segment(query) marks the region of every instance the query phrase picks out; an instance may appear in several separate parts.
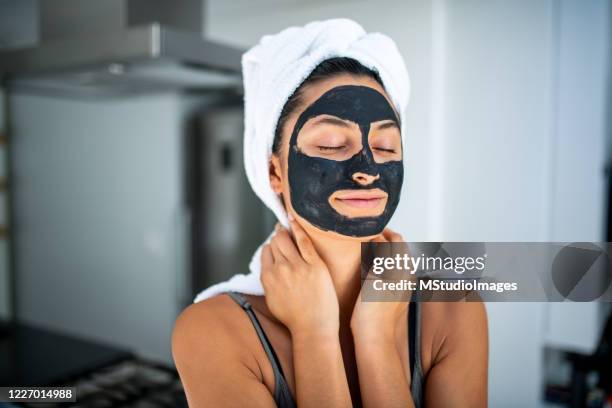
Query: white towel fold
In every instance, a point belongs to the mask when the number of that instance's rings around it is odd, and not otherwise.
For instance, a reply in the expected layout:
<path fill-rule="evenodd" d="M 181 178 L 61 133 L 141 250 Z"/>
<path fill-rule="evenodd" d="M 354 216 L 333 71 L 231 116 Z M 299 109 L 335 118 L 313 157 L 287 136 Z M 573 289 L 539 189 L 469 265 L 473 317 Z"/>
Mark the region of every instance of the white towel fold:
<path fill-rule="evenodd" d="M 283 107 L 288 98 L 320 62 L 333 57 L 351 57 L 363 65 L 378 72 L 386 91 L 399 113 L 403 129 L 405 125 L 405 113 L 410 91 L 410 81 L 404 62 L 393 40 L 381 33 L 368 33 L 357 23 L 349 19 L 331 19 L 323 21 L 314 21 L 302 27 L 289 27 L 276 34 L 263 36 L 258 44 L 249 49 L 242 57 L 245 114 L 244 161 L 247 177 L 257 196 L 269 207 L 284 226 L 288 226 L 287 216 L 280 198 L 274 193 L 269 182 L 268 166 L 277 122 Z M 195 303 L 218 294 L 231 290 L 261 296 L 264 292 L 260 280 L 260 256 L 262 246 L 270 240 L 272 233 L 255 252 L 249 265 L 250 273 L 236 275 L 226 281 L 210 286 L 195 297 Z"/>

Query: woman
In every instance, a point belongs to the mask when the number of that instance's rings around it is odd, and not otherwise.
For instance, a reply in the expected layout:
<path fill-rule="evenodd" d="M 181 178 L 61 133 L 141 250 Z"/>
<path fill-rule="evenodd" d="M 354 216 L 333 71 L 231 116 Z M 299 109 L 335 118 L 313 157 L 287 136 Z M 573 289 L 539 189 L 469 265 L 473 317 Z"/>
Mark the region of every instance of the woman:
<path fill-rule="evenodd" d="M 403 242 L 401 235 L 385 228 L 398 203 L 403 177 L 403 155 L 400 116 L 378 73 L 349 57 L 337 56 L 320 62 L 287 100 L 278 118 L 269 166 L 269 185 L 281 200 L 290 221 L 288 229 L 278 224 L 274 236 L 261 251 L 261 280 L 265 296 L 246 295 L 232 292 L 218 295 L 189 306 L 177 320 L 173 336 L 173 354 L 190 406 L 329 407 L 486 406 L 488 345 L 486 315 L 482 303 L 472 302 L 452 303 L 362 302 L 360 270 L 361 241 Z"/>

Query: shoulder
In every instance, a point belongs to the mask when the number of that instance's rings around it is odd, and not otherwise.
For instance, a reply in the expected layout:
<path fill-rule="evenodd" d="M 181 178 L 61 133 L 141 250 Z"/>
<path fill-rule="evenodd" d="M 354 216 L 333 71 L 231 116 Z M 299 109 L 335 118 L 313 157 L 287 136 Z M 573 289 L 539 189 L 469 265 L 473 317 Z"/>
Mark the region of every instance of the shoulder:
<path fill-rule="evenodd" d="M 222 336 L 227 332 L 228 319 L 223 317 L 232 312 L 230 301 L 226 295 L 219 295 L 214 297 L 189 305 L 180 313 L 175 322 L 172 338 L 173 344 L 179 346 L 186 342 L 201 340 L 213 336 L 217 337 Z"/>
<path fill-rule="evenodd" d="M 423 302 L 423 314 L 427 317 L 432 317 L 429 320 L 439 321 L 441 325 L 445 326 L 451 331 L 478 327 L 487 325 L 487 318 L 486 309 L 484 303 L 480 301 L 455 301 L 451 302 Z"/>
<path fill-rule="evenodd" d="M 424 303 L 424 320 L 438 322 L 434 331 L 435 335 L 433 351 L 434 360 L 438 360 L 451 353 L 459 351 L 472 350 L 486 351 L 488 344 L 488 325 L 486 309 L 484 303 L 479 301 L 460 301 L 456 302 L 436 302 Z"/>
<path fill-rule="evenodd" d="M 434 391 L 426 391 L 427 405 L 456 406 L 486 406 L 488 377 L 488 331 L 485 305 L 478 301 L 460 302 L 425 302 L 423 322 L 434 316 L 434 322 L 428 321 L 431 327 L 430 331 L 433 342 L 431 353 L 431 359 L 428 366 L 426 387 L 431 390 L 454 390 L 450 393 L 442 393 Z"/>
<path fill-rule="evenodd" d="M 186 371 L 202 371 L 207 367 L 214 369 L 217 363 L 228 366 L 232 362 L 244 362 L 249 359 L 249 355 L 244 346 L 244 335 L 246 326 L 244 320 L 248 318 L 240 307 L 227 295 L 223 294 L 190 305 L 181 312 L 175 322 L 172 334 L 172 354 L 178 369 Z M 207 364 L 202 364 L 203 360 Z"/>
<path fill-rule="evenodd" d="M 176 320 L 172 335 L 172 354 L 187 397 L 189 406 L 258 406 L 273 407 L 274 403 L 270 389 L 270 382 L 265 382 L 261 371 L 262 351 L 257 350 L 257 340 L 249 318 L 241 307 L 237 304 L 226 293 L 190 305 L 183 310 Z"/>
<path fill-rule="evenodd" d="M 469 328 L 475 328 L 479 326 L 486 325 L 487 321 L 486 310 L 484 303 L 480 301 L 458 301 L 456 302 L 443 302 L 438 304 L 445 316 L 447 316 L 447 324 L 456 329 Z"/>

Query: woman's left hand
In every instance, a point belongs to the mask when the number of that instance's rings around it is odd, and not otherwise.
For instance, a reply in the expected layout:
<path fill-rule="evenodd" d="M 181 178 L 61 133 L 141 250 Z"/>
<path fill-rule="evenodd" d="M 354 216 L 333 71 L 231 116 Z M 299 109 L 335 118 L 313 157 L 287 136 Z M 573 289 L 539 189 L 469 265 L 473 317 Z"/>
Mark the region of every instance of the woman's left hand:
<path fill-rule="evenodd" d="M 409 302 L 404 293 L 403 299 L 399 301 L 392 301 L 385 299 L 385 301 L 365 301 L 362 299 L 368 283 L 366 282 L 363 286 L 355 304 L 352 315 L 350 325 L 353 335 L 362 338 L 370 336 L 380 339 L 381 335 L 389 338 L 393 338 L 397 324 L 406 315 Z M 375 242 L 386 243 L 391 242 L 396 243 L 400 243 L 404 242 L 403 236 L 387 228 L 378 237 L 373 240 Z M 378 294 L 378 296 L 389 296 L 390 298 L 395 294 Z M 380 277 L 374 277 L 376 280 Z"/>

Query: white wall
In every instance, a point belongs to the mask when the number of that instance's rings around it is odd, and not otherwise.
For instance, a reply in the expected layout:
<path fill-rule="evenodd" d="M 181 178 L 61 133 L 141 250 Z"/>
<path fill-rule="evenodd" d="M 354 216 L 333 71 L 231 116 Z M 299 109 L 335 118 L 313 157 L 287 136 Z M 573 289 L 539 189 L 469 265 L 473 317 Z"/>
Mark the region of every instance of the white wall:
<path fill-rule="evenodd" d="M 606 188 L 603 176 L 606 157 L 606 147 L 610 139 L 612 119 L 606 116 L 612 106 L 612 71 L 610 67 L 610 14 L 612 10 L 609 1 L 576 2 L 569 0 L 563 0 L 559 6 L 556 81 L 558 85 L 554 90 L 555 102 L 554 106 L 555 114 L 550 205 L 551 211 L 550 235 L 553 241 L 605 241 L 605 199 Z M 546 336 L 547 344 L 586 353 L 592 353 L 599 339 L 603 316 L 598 303 L 552 303 L 547 305 L 548 316 Z"/>
<path fill-rule="evenodd" d="M 409 240 L 501 241 L 602 240 L 600 227 L 603 223 L 602 145 L 605 129 L 603 112 L 609 21 L 606 0 L 586 2 L 513 0 L 353 1 L 326 2 L 316 1 L 233 1 L 210 0 L 208 11 L 208 36 L 243 46 L 252 46 L 262 35 L 316 19 L 347 17 L 355 19 L 369 31 L 381 31 L 395 39 L 411 73 L 413 91 L 408 114 L 407 172 L 402 200 L 391 224 Z M 575 318 L 567 319 L 540 303 L 487 304 L 490 329 L 490 406 L 535 406 L 540 405 L 544 342 L 560 337 L 575 345 L 594 340 L 596 306 L 568 305 Z M 568 339 L 568 333 L 579 333 L 578 338 Z M 561 335 L 553 333 L 555 327 L 563 328 Z"/>
<path fill-rule="evenodd" d="M 448 1 L 442 11 L 446 27 L 443 76 L 444 90 L 440 96 L 441 114 L 434 119 L 441 122 L 436 162 L 438 168 L 430 182 L 437 190 L 433 229 L 440 239 L 464 241 L 543 241 L 548 239 L 547 186 L 550 169 L 549 153 L 552 121 L 551 113 L 551 75 L 553 39 L 551 2 L 509 1 Z M 534 406 L 539 399 L 542 368 L 541 346 L 543 313 L 541 304 L 489 303 L 487 307 L 490 327 L 490 364 L 489 369 L 491 406 Z"/>

